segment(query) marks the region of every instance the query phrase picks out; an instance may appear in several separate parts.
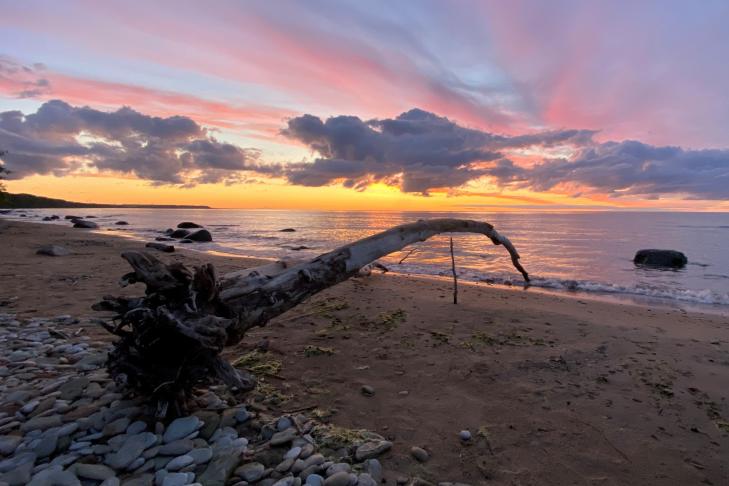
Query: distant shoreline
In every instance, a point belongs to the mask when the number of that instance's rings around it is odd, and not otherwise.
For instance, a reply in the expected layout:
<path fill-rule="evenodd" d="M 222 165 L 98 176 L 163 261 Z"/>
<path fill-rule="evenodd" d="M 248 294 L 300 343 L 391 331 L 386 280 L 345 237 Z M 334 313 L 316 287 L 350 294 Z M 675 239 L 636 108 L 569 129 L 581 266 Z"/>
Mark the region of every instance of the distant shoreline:
<path fill-rule="evenodd" d="M 89 203 L 83 203 L 26 194 L 14 194 L 6 193 L 0 195 L 0 209 L 44 209 L 67 208 L 111 208 L 134 209 L 212 209 L 208 206 L 202 205 L 168 205 L 146 204 L 111 204 Z"/>

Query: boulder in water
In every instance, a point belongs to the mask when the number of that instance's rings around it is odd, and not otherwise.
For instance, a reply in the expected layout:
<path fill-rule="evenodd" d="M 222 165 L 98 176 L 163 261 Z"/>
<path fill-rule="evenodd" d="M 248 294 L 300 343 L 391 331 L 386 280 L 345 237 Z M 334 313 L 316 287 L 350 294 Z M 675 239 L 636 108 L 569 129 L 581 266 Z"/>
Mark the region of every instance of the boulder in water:
<path fill-rule="evenodd" d="M 126 225 L 130 224 L 126 221 L 119 221 L 115 222 L 115 225 Z"/>
<path fill-rule="evenodd" d="M 197 242 L 212 242 L 212 235 L 208 230 L 204 229 L 200 229 L 187 235 L 187 239 Z"/>
<path fill-rule="evenodd" d="M 200 228 L 204 227 L 200 225 L 193 222 L 182 222 L 177 225 L 177 228 L 187 229 L 196 228 Z"/>
<path fill-rule="evenodd" d="M 187 237 L 190 233 L 188 230 L 182 229 L 178 229 L 169 234 L 170 237 L 175 238 L 183 238 Z"/>
<path fill-rule="evenodd" d="M 285 228 L 278 231 L 282 232 L 293 232 L 297 231 L 293 228 Z"/>
<path fill-rule="evenodd" d="M 648 249 L 642 249 L 637 252 L 633 260 L 636 265 L 642 265 L 658 267 L 675 268 L 681 268 L 687 264 L 687 258 L 682 252 L 674 250 Z"/>
<path fill-rule="evenodd" d="M 98 224 L 95 223 L 90 221 L 82 220 L 72 220 L 74 223 L 74 228 L 95 229 L 99 228 Z"/>
<path fill-rule="evenodd" d="M 66 215 L 64 218 L 64 219 L 69 220 L 80 219 L 84 219 L 80 216 L 70 215 Z"/>

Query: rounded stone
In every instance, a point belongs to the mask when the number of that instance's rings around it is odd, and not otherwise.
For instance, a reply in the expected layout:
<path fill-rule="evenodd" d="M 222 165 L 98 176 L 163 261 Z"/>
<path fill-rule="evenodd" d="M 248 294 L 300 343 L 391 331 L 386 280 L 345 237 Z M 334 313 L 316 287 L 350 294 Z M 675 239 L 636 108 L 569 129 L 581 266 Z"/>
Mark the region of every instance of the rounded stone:
<path fill-rule="evenodd" d="M 430 457 L 429 453 L 424 449 L 416 446 L 415 446 L 410 449 L 411 454 L 417 461 L 422 462 L 426 462 Z"/>

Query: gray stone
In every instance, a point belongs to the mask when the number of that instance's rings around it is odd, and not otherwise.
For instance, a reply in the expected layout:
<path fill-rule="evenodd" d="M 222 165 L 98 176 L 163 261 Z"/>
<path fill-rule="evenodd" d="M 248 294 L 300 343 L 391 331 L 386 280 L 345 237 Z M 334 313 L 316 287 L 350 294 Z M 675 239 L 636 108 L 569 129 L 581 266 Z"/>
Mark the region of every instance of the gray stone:
<path fill-rule="evenodd" d="M 292 441 L 298 434 L 297 430 L 292 427 L 285 430 L 275 433 L 271 438 L 269 443 L 273 446 L 282 445 Z"/>
<path fill-rule="evenodd" d="M 115 475 L 114 471 L 110 468 L 101 464 L 91 464 L 77 463 L 74 467 L 74 471 L 76 475 L 82 478 L 95 480 L 98 481 L 103 481 L 114 477 Z"/>
<path fill-rule="evenodd" d="M 344 471 L 336 473 L 329 477 L 324 481 L 324 486 L 349 486 L 355 484 L 357 480 L 357 476 Z"/>
<path fill-rule="evenodd" d="M 263 464 L 256 462 L 253 462 L 242 465 L 235 470 L 235 475 L 250 483 L 257 481 L 262 477 L 266 468 Z"/>
<path fill-rule="evenodd" d="M 134 435 L 142 432 L 146 430 L 147 428 L 147 424 L 143 421 L 139 420 L 132 423 L 129 426 L 126 430 L 126 433 L 130 435 Z M 88 388 L 87 391 L 88 393 Z"/>
<path fill-rule="evenodd" d="M 163 442 L 167 443 L 184 438 L 196 431 L 203 425 L 202 421 L 196 416 L 189 416 L 176 419 L 167 427 L 163 437 Z"/>
<path fill-rule="evenodd" d="M 331 476 L 335 474 L 340 472 L 344 472 L 349 473 L 351 470 L 351 466 L 346 463 L 336 463 L 329 466 L 326 470 L 326 476 Z"/>
<path fill-rule="evenodd" d="M 384 440 L 379 440 L 375 441 L 370 441 L 363 444 L 356 449 L 355 454 L 355 459 L 358 461 L 365 461 L 363 460 L 374 458 L 389 450 L 392 446 L 391 442 Z"/>
<path fill-rule="evenodd" d="M 362 394 L 366 396 L 372 396 L 376 393 L 373 387 L 368 385 L 362 385 L 361 390 Z"/>
<path fill-rule="evenodd" d="M 200 447 L 202 448 L 197 448 L 190 451 L 188 453 L 194 460 L 195 464 L 203 464 L 208 462 L 212 458 L 213 452 L 212 448 L 208 447 Z"/>
<path fill-rule="evenodd" d="M 378 483 L 382 482 L 383 478 L 383 469 L 381 464 L 378 459 L 369 459 L 364 462 L 363 470 L 367 473 Z"/>
<path fill-rule="evenodd" d="M 217 447 L 212 458 L 204 472 L 197 478 L 198 482 L 207 486 L 224 486 L 234 469 L 240 461 L 240 455 L 245 449 L 244 445 L 233 445 L 226 447 Z"/>
<path fill-rule="evenodd" d="M 193 457 L 185 454 L 174 458 L 167 464 L 166 469 L 169 471 L 176 471 L 184 468 L 189 465 L 194 463 Z"/>
<path fill-rule="evenodd" d="M 105 426 L 102 431 L 103 436 L 109 437 L 117 435 L 125 432 L 130 423 L 129 419 L 125 417 L 116 420 L 110 423 Z"/>
<path fill-rule="evenodd" d="M 295 446 L 297 447 L 292 447 L 289 451 L 288 450 L 284 456 L 285 459 L 294 458 L 292 459 L 297 459 L 301 453 L 302 449 L 301 447 Z"/>
<path fill-rule="evenodd" d="M 34 451 L 37 455 L 38 458 L 44 458 L 49 456 L 56 450 L 58 443 L 58 435 L 55 431 L 45 433 L 38 444 L 35 448 Z"/>
<path fill-rule="evenodd" d="M 11 486 L 24 486 L 30 481 L 36 457 L 35 453 L 29 452 L 26 452 L 15 455 L 9 461 L 2 461 L 3 466 L 0 470 L 5 474 L 0 475 L 0 482 L 8 483 Z M 9 467 L 5 467 L 5 462 L 8 462 Z"/>
<path fill-rule="evenodd" d="M 243 423 L 250 419 L 250 413 L 245 409 L 247 408 L 243 407 L 236 411 L 236 412 L 234 416 L 235 420 L 240 423 Z"/>
<path fill-rule="evenodd" d="M 137 435 L 129 436 L 122 445 L 118 452 L 107 455 L 105 462 L 114 469 L 120 470 L 128 467 L 142 454 L 144 450 L 156 444 L 157 438 L 153 433 L 145 432 Z"/>
<path fill-rule="evenodd" d="M 180 455 L 185 454 L 192 450 L 194 446 L 193 441 L 189 439 L 181 439 L 162 445 L 159 450 L 159 454 L 165 455 L 176 456 Z"/>
<path fill-rule="evenodd" d="M 430 456 L 428 452 L 425 449 L 415 446 L 411 448 L 410 452 L 413 457 L 418 461 L 421 462 L 425 462 L 429 460 Z"/>
<path fill-rule="evenodd" d="M 16 451 L 18 444 L 23 440 L 22 436 L 8 435 L 0 436 L 0 454 L 5 455 L 9 455 Z"/>
<path fill-rule="evenodd" d="M 178 473 L 173 472 L 165 475 L 163 480 L 160 486 L 183 486 L 191 483 L 194 479 L 194 473 L 184 473 L 186 472 Z"/>
<path fill-rule="evenodd" d="M 323 486 L 324 484 L 324 478 L 321 476 L 317 474 L 311 474 L 307 476 L 305 484 L 309 486 Z"/>
<path fill-rule="evenodd" d="M 62 425 L 61 417 L 57 415 L 48 415 L 50 416 L 35 417 L 22 424 L 20 427 L 21 432 L 26 433 L 35 430 L 44 430 L 53 427 L 58 427 Z"/>
<path fill-rule="evenodd" d="M 115 477 L 113 477 L 103 481 L 99 486 L 120 486 L 120 482 L 119 478 Z"/>
<path fill-rule="evenodd" d="M 122 486 L 153 486 L 154 480 L 154 474 L 144 473 L 146 474 L 141 474 L 125 480 Z"/>
<path fill-rule="evenodd" d="M 290 417 L 284 417 L 286 416 L 279 418 L 276 424 L 276 427 L 277 431 L 283 431 L 290 428 L 294 426 L 293 422 Z"/>
<path fill-rule="evenodd" d="M 60 466 L 52 466 L 36 474 L 27 486 L 82 486 L 81 482 L 72 472 L 63 470 Z"/>
<path fill-rule="evenodd" d="M 374 479 L 370 474 L 366 473 L 362 473 L 358 475 L 357 480 L 357 486 L 377 486 L 378 482 L 374 480 Z"/>
<path fill-rule="evenodd" d="M 468 430 L 463 430 L 459 432 L 459 438 L 464 441 L 468 441 L 471 440 L 472 436 L 470 431 Z"/>

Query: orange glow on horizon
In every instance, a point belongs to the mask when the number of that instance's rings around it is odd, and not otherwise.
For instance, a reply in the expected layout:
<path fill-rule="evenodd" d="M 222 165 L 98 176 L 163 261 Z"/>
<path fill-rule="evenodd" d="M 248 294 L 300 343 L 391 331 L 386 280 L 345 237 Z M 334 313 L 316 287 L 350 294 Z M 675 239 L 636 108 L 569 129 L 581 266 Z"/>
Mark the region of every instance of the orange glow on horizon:
<path fill-rule="evenodd" d="M 60 177 L 50 176 L 34 176 L 5 183 L 10 193 L 26 193 L 78 202 L 108 204 L 152 204 L 205 205 L 216 208 L 317 210 L 397 210 L 420 211 L 497 211 L 542 210 L 549 211 L 611 209 L 639 210 L 666 209 L 689 211 L 729 211 L 729 201 L 703 201 L 674 199 L 649 201 L 611 198 L 601 195 L 577 198 L 555 193 L 537 193 L 523 190 L 502 192 L 487 190 L 434 191 L 430 196 L 403 193 L 397 188 L 381 183 L 374 184 L 361 192 L 339 186 L 310 187 L 290 185 L 282 181 L 272 180 L 231 185 L 206 184 L 187 189 L 171 186 L 155 186 L 139 179 L 88 174 Z"/>

